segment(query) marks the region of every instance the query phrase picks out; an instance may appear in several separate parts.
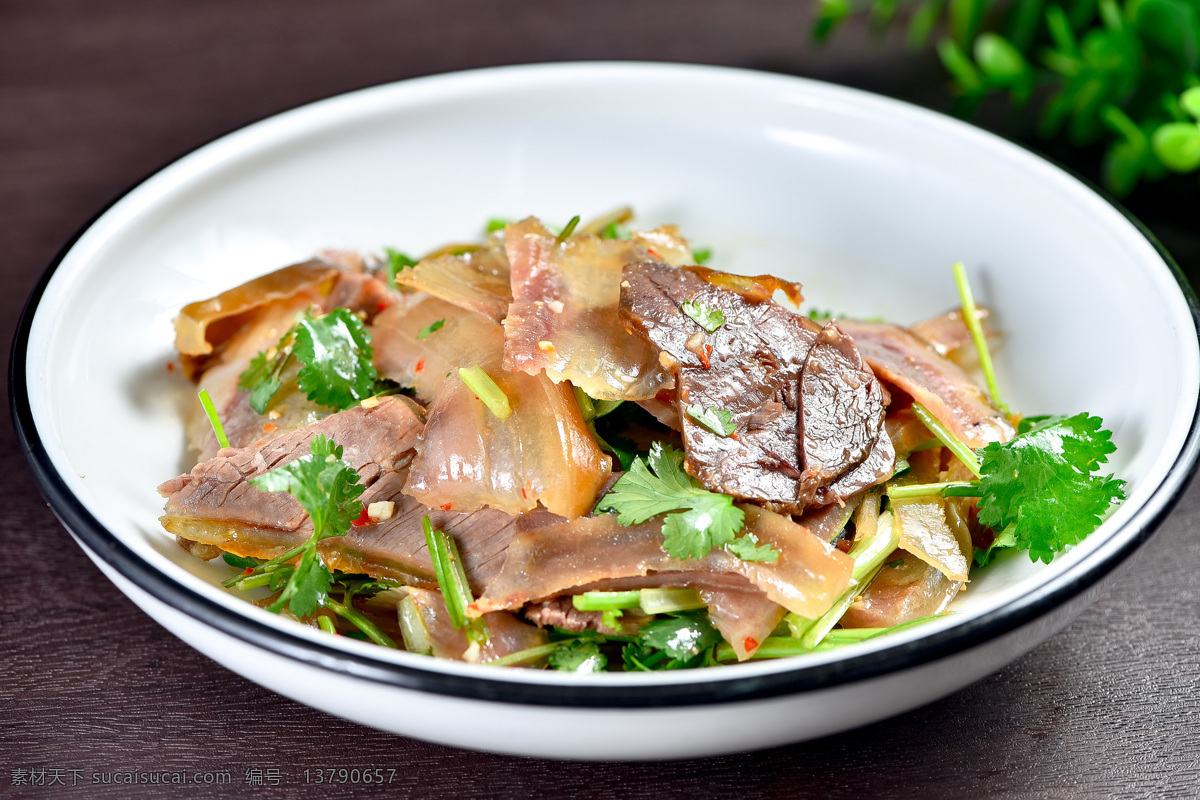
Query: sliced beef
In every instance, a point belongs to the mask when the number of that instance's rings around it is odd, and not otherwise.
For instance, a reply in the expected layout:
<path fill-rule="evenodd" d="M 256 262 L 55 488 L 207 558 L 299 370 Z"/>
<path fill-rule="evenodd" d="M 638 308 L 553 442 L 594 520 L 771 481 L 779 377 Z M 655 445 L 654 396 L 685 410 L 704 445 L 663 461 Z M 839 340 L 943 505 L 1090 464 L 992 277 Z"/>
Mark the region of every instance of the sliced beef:
<path fill-rule="evenodd" d="M 637 526 L 621 526 L 613 513 L 583 518 L 566 523 L 548 524 L 520 532 L 509 544 L 501 571 L 488 583 L 476 606 L 483 611 L 514 608 L 574 591 L 611 586 L 600 582 L 624 579 L 643 579 L 653 573 L 720 574 L 746 580 L 774 602 L 811 619 L 824 613 L 849 583 L 852 560 L 789 519 L 757 507 L 746 506 L 746 529 L 782 552 L 776 562 L 745 562 L 722 550 L 715 550 L 702 559 L 677 560 L 662 550 L 661 517 Z M 658 575 L 650 585 L 664 585 Z"/>
<path fill-rule="evenodd" d="M 808 354 L 800 375 L 801 418 L 801 441 L 805 468 L 801 476 L 801 494 L 805 499 L 812 497 L 822 506 L 828 501 L 822 496 L 827 484 L 864 461 L 880 438 L 885 404 L 883 389 L 863 360 L 852 340 L 832 322 L 822 328 Z"/>
<path fill-rule="evenodd" d="M 731 276 L 697 268 L 676 269 L 653 261 L 626 265 L 621 294 L 621 318 L 626 327 L 659 348 L 661 362 L 678 373 L 678 406 L 682 412 L 691 406 L 729 410 L 737 430 L 732 437 L 715 433 L 683 412 L 682 425 L 687 457 L 686 468 L 711 490 L 758 502 L 778 511 L 799 513 L 808 505 L 834 502 L 890 474 L 891 451 L 887 444 L 875 445 L 882 438 L 883 392 L 873 375 L 863 366 L 852 341 L 834 326 L 826 331 L 807 318 L 794 314 L 771 300 L 772 290 L 783 287 L 775 278 Z M 710 334 L 682 310 L 688 301 L 722 312 L 725 322 Z M 871 468 L 829 491 L 818 493 L 874 454 Z"/>
<path fill-rule="evenodd" d="M 332 415 L 312 425 L 276 438 L 259 446 L 223 449 L 214 457 L 197 465 L 191 472 L 168 481 L 159 487 L 159 492 L 167 498 L 165 513 L 167 517 L 187 517 L 290 531 L 296 531 L 307 518 L 299 503 L 289 494 L 262 492 L 247 481 L 310 452 L 310 443 L 317 434 L 324 434 L 344 448 L 343 458 L 359 472 L 361 481 L 368 486 L 383 472 L 393 470 L 407 463 L 421 431 L 421 420 L 406 398 L 390 396 L 371 408 L 357 407 Z"/>
<path fill-rule="evenodd" d="M 507 546 L 517 532 L 517 518 L 489 508 L 468 514 L 427 508 L 402 492 L 407 470 L 385 473 L 359 498 L 365 504 L 389 500 L 395 505 L 391 519 L 353 526 L 345 536 L 326 539 L 317 546 L 328 566 L 336 570 L 431 587 L 436 585 L 432 563 L 428 553 L 421 520 L 427 514 L 434 527 L 450 534 L 456 541 L 470 585 L 477 594 L 499 572 Z M 294 530 L 253 526 L 241 523 L 192 517 L 164 516 L 161 523 L 189 550 L 212 547 L 239 555 L 257 558 L 273 558 L 306 541 L 312 533 L 311 523 L 306 519 Z"/>

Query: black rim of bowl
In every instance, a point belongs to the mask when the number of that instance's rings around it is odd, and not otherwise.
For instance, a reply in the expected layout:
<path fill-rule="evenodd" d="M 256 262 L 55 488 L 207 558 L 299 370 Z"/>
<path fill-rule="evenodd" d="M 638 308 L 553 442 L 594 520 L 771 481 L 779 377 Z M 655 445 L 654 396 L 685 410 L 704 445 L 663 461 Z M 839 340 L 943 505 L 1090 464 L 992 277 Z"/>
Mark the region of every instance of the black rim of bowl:
<path fill-rule="evenodd" d="M 727 677 L 706 676 L 707 670 L 692 671 L 686 683 L 585 685 L 533 683 L 481 675 L 461 675 L 384 661 L 297 636 L 236 612 L 172 580 L 141 558 L 96 519 L 66 485 L 52 463 L 34 424 L 27 379 L 27 351 L 32 323 L 40 301 L 56 269 L 81 236 L 113 206 L 168 164 L 127 189 L 85 223 L 60 250 L 33 289 L 15 332 L 9 366 L 9 393 L 14 427 L 39 489 L 61 522 L 96 555 L 125 578 L 161 602 L 221 632 L 287 658 L 346 675 L 401 688 L 454 697 L 526 705 L 570 707 L 667 707 L 743 701 L 822 689 L 905 670 L 961 653 L 1022 627 L 1056 609 L 1103 579 L 1146 541 L 1177 503 L 1200 459 L 1200 403 L 1179 454 L 1164 479 L 1147 500 L 1113 535 L 1133 531 L 1120 548 L 1096 563 L 1081 562 L 1048 585 L 1039 587 L 1016 601 L 949 628 L 888 648 L 811 666 L 792 659 L 792 668 L 768 674 Z M 1055 164 L 1119 210 L 1155 248 L 1171 271 L 1188 306 L 1200 350 L 1200 302 L 1177 263 L 1146 226 L 1102 190 L 1063 166 Z M 1036 158 L 1053 163 L 1044 156 L 1010 141 Z M 205 145 L 200 145 L 168 163 L 181 160 Z"/>

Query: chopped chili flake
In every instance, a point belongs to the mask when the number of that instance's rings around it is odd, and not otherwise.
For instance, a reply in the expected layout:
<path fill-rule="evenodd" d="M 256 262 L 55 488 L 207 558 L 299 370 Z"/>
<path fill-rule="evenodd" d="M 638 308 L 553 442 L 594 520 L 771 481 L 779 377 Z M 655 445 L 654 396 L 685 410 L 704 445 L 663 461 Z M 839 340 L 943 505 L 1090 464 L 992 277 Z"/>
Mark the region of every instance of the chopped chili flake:
<path fill-rule="evenodd" d="M 661 255 L 652 247 L 648 247 L 647 250 L 650 255 L 659 260 L 663 260 Z"/>
<path fill-rule="evenodd" d="M 377 311 L 381 312 L 385 310 L 389 307 L 389 303 L 385 301 L 381 301 L 377 303 Z"/>
<path fill-rule="evenodd" d="M 441 509 L 445 511 L 449 511 L 453 508 L 451 503 L 445 503 L 440 506 Z"/>
<path fill-rule="evenodd" d="M 706 370 L 711 369 L 711 364 L 708 356 L 708 352 L 704 351 L 701 351 L 697 354 L 702 365 Z"/>
<path fill-rule="evenodd" d="M 373 523 L 373 521 L 368 514 L 366 506 L 364 507 L 359 518 L 350 523 L 354 526 L 361 526 Z"/>
<path fill-rule="evenodd" d="M 748 652 L 752 651 L 758 648 L 759 642 L 755 639 L 751 637 L 745 637 L 743 644 L 744 649 Z"/>
<path fill-rule="evenodd" d="M 271 432 L 277 430 L 277 425 L 271 423 L 263 424 L 263 432 Z"/>
<path fill-rule="evenodd" d="M 423 358 L 419 359 L 415 367 L 415 372 L 420 372 L 423 370 L 425 362 Z"/>
<path fill-rule="evenodd" d="M 248 566 L 244 570 L 244 574 L 248 575 L 253 573 L 253 568 Z"/>
<path fill-rule="evenodd" d="M 168 362 L 166 367 L 169 372 L 173 372 L 175 370 L 175 366 L 174 362 Z"/>
<path fill-rule="evenodd" d="M 523 499 L 528 499 L 528 495 L 527 490 L 525 486 L 522 486 L 521 491 Z"/>

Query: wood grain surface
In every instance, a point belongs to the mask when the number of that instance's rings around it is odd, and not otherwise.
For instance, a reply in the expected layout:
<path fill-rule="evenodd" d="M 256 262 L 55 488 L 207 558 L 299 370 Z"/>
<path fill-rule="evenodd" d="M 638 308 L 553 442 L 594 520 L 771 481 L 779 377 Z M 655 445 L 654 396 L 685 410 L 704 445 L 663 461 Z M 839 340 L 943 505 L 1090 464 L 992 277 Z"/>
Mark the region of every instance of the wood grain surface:
<path fill-rule="evenodd" d="M 526 760 L 471 753 L 378 733 L 293 703 L 236 676 L 176 640 L 118 593 L 71 541 L 39 496 L 7 420 L 0 424 L 0 535 L 6 555 L 0 571 L 0 796 L 106 798 L 155 797 L 657 797 L 1131 797 L 1200 795 L 1200 501 L 1200 486 L 1194 483 L 1173 515 L 1091 608 L 1063 632 L 1024 658 L 962 692 L 906 715 L 824 740 L 759 753 L 663 764 L 584 764 Z M 804 74 L 939 106 L 946 94 L 935 60 L 888 41 L 870 47 L 862 27 L 850 27 L 826 50 L 808 45 L 808 3 L 695 0 L 593 2 L 251 2 L 228 0 L 89 2 L 1 0 L 0 17 L 0 325 L 6 351 L 21 307 L 41 272 L 74 231 L 123 190 L 163 164 L 216 136 L 289 107 L 352 89 L 423 74 L 509 63 L 605 58 L 704 62 Z M 1195 180 L 1153 187 L 1130 203 L 1188 269 L 1200 269 Z M 229 784 L 172 787 L 93 785 L 93 777 L 132 771 L 229 774 Z M 395 770 L 388 786 L 305 787 L 304 770 L 356 767 Z M 1095 154 L 1050 151 L 1087 172 Z M 1003 109 L 986 111 L 984 121 L 1012 123 Z M 737 736 L 737 731 L 691 732 L 687 735 Z M 261 769 L 269 785 L 246 784 Z"/>

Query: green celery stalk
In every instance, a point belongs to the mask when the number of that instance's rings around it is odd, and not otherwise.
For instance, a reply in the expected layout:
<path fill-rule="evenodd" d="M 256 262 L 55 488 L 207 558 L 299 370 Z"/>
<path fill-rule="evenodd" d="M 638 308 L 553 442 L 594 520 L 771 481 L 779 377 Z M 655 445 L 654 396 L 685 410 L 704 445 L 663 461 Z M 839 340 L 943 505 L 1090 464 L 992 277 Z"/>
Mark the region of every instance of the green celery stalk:
<path fill-rule="evenodd" d="M 502 421 L 508 419 L 512 412 L 511 405 L 507 396 L 495 381 L 481 367 L 477 365 L 469 368 L 460 368 L 458 372 L 460 377 L 466 385 L 485 405 L 496 418 Z"/>
<path fill-rule="evenodd" d="M 900 528 L 894 524 L 891 513 L 885 513 L 879 517 L 876 534 L 867 540 L 855 543 L 849 553 L 855 562 L 852 574 L 852 584 L 825 614 L 808 629 L 799 640 L 806 648 L 815 648 L 838 622 L 854 600 L 869 584 L 882 567 L 887 556 L 899 546 Z"/>
<path fill-rule="evenodd" d="M 639 605 L 642 611 L 649 615 L 669 613 L 705 608 L 706 605 L 695 589 L 687 588 L 647 588 L 641 590 Z"/>
<path fill-rule="evenodd" d="M 642 593 L 636 589 L 630 591 L 606 592 L 602 591 L 588 592 L 573 596 L 572 601 L 575 608 L 581 611 L 609 611 L 637 607 Z"/>
<path fill-rule="evenodd" d="M 959 440 L 920 403 L 914 402 L 911 408 L 917 417 L 942 443 L 954 453 L 964 465 L 968 467 L 977 478 L 981 476 L 979 459 L 976 453 L 967 445 Z"/>
<path fill-rule="evenodd" d="M 530 662 L 549 655 L 558 647 L 560 643 L 549 643 L 518 651 L 510 654 L 484 663 L 485 666 L 493 666 L 498 667 L 511 666 Z"/>
<path fill-rule="evenodd" d="M 1008 407 L 1000 400 L 992 359 L 978 316 L 977 308 L 974 302 L 973 295 L 966 273 L 966 269 L 962 262 L 957 262 L 952 266 L 962 305 L 963 318 L 978 353 L 981 365 L 992 401 L 1006 414 L 1010 413 Z"/>
<path fill-rule="evenodd" d="M 979 484 L 975 482 L 946 482 L 943 483 L 895 485 L 890 486 L 887 491 L 888 496 L 894 499 L 903 499 L 933 496 L 960 496 L 977 497 L 981 495 Z"/>
<path fill-rule="evenodd" d="M 199 391 L 199 398 L 212 427 L 217 440 L 222 448 L 229 448 L 230 444 L 211 398 L 206 390 Z"/>
<path fill-rule="evenodd" d="M 405 594 L 398 604 L 397 609 L 398 620 L 406 650 L 420 654 L 428 654 L 432 652 L 431 640 L 423 618 L 411 595 Z"/>

